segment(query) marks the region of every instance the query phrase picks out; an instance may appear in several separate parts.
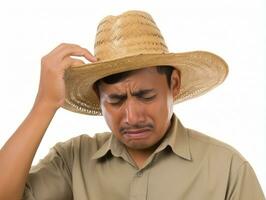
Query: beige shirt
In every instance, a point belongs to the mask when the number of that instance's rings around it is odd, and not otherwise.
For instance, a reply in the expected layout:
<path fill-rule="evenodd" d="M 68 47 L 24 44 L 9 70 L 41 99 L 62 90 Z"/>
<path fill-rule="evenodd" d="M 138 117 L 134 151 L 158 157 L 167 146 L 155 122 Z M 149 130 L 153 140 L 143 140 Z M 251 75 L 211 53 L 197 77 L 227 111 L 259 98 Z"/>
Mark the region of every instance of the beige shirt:
<path fill-rule="evenodd" d="M 163 141 L 156 150 L 146 161 L 142 168 L 139 169 L 127 152 L 124 146 L 110 133 L 105 133 L 97 134 L 93 137 L 86 135 L 82 135 L 63 143 L 59 143 L 54 146 L 46 157 L 36 166 L 31 169 L 26 186 L 23 199 L 35 200 L 67 200 L 71 199 L 80 200 L 222 200 L 226 199 L 234 200 L 238 199 L 245 200 L 261 200 L 265 199 L 264 195 L 253 170 L 249 163 L 235 150 L 231 147 L 225 144 L 196 131 L 184 128 L 178 119 L 173 115 L 171 126 L 166 135 Z"/>

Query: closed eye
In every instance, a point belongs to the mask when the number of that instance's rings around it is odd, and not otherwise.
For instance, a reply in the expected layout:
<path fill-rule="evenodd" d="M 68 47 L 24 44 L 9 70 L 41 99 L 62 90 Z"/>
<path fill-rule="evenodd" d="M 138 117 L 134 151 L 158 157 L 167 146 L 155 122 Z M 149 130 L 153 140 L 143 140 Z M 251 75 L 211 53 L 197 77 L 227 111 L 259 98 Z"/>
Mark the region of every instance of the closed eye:
<path fill-rule="evenodd" d="M 113 105 L 117 105 L 122 103 L 126 98 L 117 98 L 113 99 L 109 99 L 108 102 L 109 104 Z"/>
<path fill-rule="evenodd" d="M 153 99 L 158 95 L 153 95 L 151 96 L 138 96 L 139 99 L 147 100 L 148 101 Z"/>
<path fill-rule="evenodd" d="M 119 101 L 113 102 L 109 102 L 109 104 L 114 105 L 118 105 L 122 104 L 123 101 L 121 100 Z"/>
<path fill-rule="evenodd" d="M 156 90 L 154 89 L 143 89 L 145 90 L 140 90 L 133 93 L 132 95 L 138 98 L 139 99 L 147 101 L 149 101 L 155 98 L 157 94 Z"/>
<path fill-rule="evenodd" d="M 126 95 L 112 94 L 108 96 L 107 101 L 109 103 L 113 105 L 119 104 L 120 103 L 126 99 L 128 97 Z"/>
<path fill-rule="evenodd" d="M 126 100 L 127 96 L 118 96 L 120 97 L 116 96 L 118 97 L 112 97 L 107 99 L 107 102 L 112 105 L 120 105 L 121 104 Z"/>

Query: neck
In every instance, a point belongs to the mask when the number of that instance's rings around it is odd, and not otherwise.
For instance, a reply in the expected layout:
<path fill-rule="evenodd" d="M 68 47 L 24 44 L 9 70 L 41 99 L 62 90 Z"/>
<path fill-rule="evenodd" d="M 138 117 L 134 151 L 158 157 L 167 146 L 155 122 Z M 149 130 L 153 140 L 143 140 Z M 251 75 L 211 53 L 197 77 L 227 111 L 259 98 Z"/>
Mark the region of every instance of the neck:
<path fill-rule="evenodd" d="M 149 148 L 145 149 L 136 149 L 128 148 L 127 146 L 127 150 L 132 159 L 133 159 L 139 168 L 141 168 L 146 160 L 149 158 L 152 153 L 156 150 L 160 143 L 157 144 Z"/>

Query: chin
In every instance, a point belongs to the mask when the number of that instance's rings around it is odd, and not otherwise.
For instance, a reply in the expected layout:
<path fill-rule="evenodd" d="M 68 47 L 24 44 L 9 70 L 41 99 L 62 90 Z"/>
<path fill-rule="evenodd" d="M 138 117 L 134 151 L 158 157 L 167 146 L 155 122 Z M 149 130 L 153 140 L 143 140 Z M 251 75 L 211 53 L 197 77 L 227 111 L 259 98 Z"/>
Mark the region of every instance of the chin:
<path fill-rule="evenodd" d="M 132 142 L 129 144 L 125 144 L 128 148 L 136 150 L 147 150 L 156 146 L 158 145 L 154 144 L 150 144 L 139 142 Z"/>

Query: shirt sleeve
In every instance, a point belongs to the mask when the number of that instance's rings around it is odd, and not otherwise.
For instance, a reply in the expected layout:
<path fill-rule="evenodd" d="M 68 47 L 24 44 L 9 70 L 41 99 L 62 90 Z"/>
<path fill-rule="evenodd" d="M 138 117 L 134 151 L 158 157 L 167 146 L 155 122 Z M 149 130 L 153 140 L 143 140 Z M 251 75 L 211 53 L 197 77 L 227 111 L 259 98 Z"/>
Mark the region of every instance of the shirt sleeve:
<path fill-rule="evenodd" d="M 69 161 L 67 156 L 69 156 L 69 152 L 65 151 L 60 145 L 57 145 L 51 149 L 46 157 L 40 161 L 37 165 L 32 167 L 28 176 L 22 200 L 53 200 L 69 200 L 73 199 L 72 191 L 72 187 L 71 170 L 69 166 Z"/>
<path fill-rule="evenodd" d="M 258 181 L 255 173 L 253 169 L 247 161 L 246 160 L 239 168 L 235 176 L 232 176 L 232 181 L 230 185 L 229 184 L 228 196 L 227 200 L 265 200 L 265 196 L 264 195 L 261 187 Z"/>

